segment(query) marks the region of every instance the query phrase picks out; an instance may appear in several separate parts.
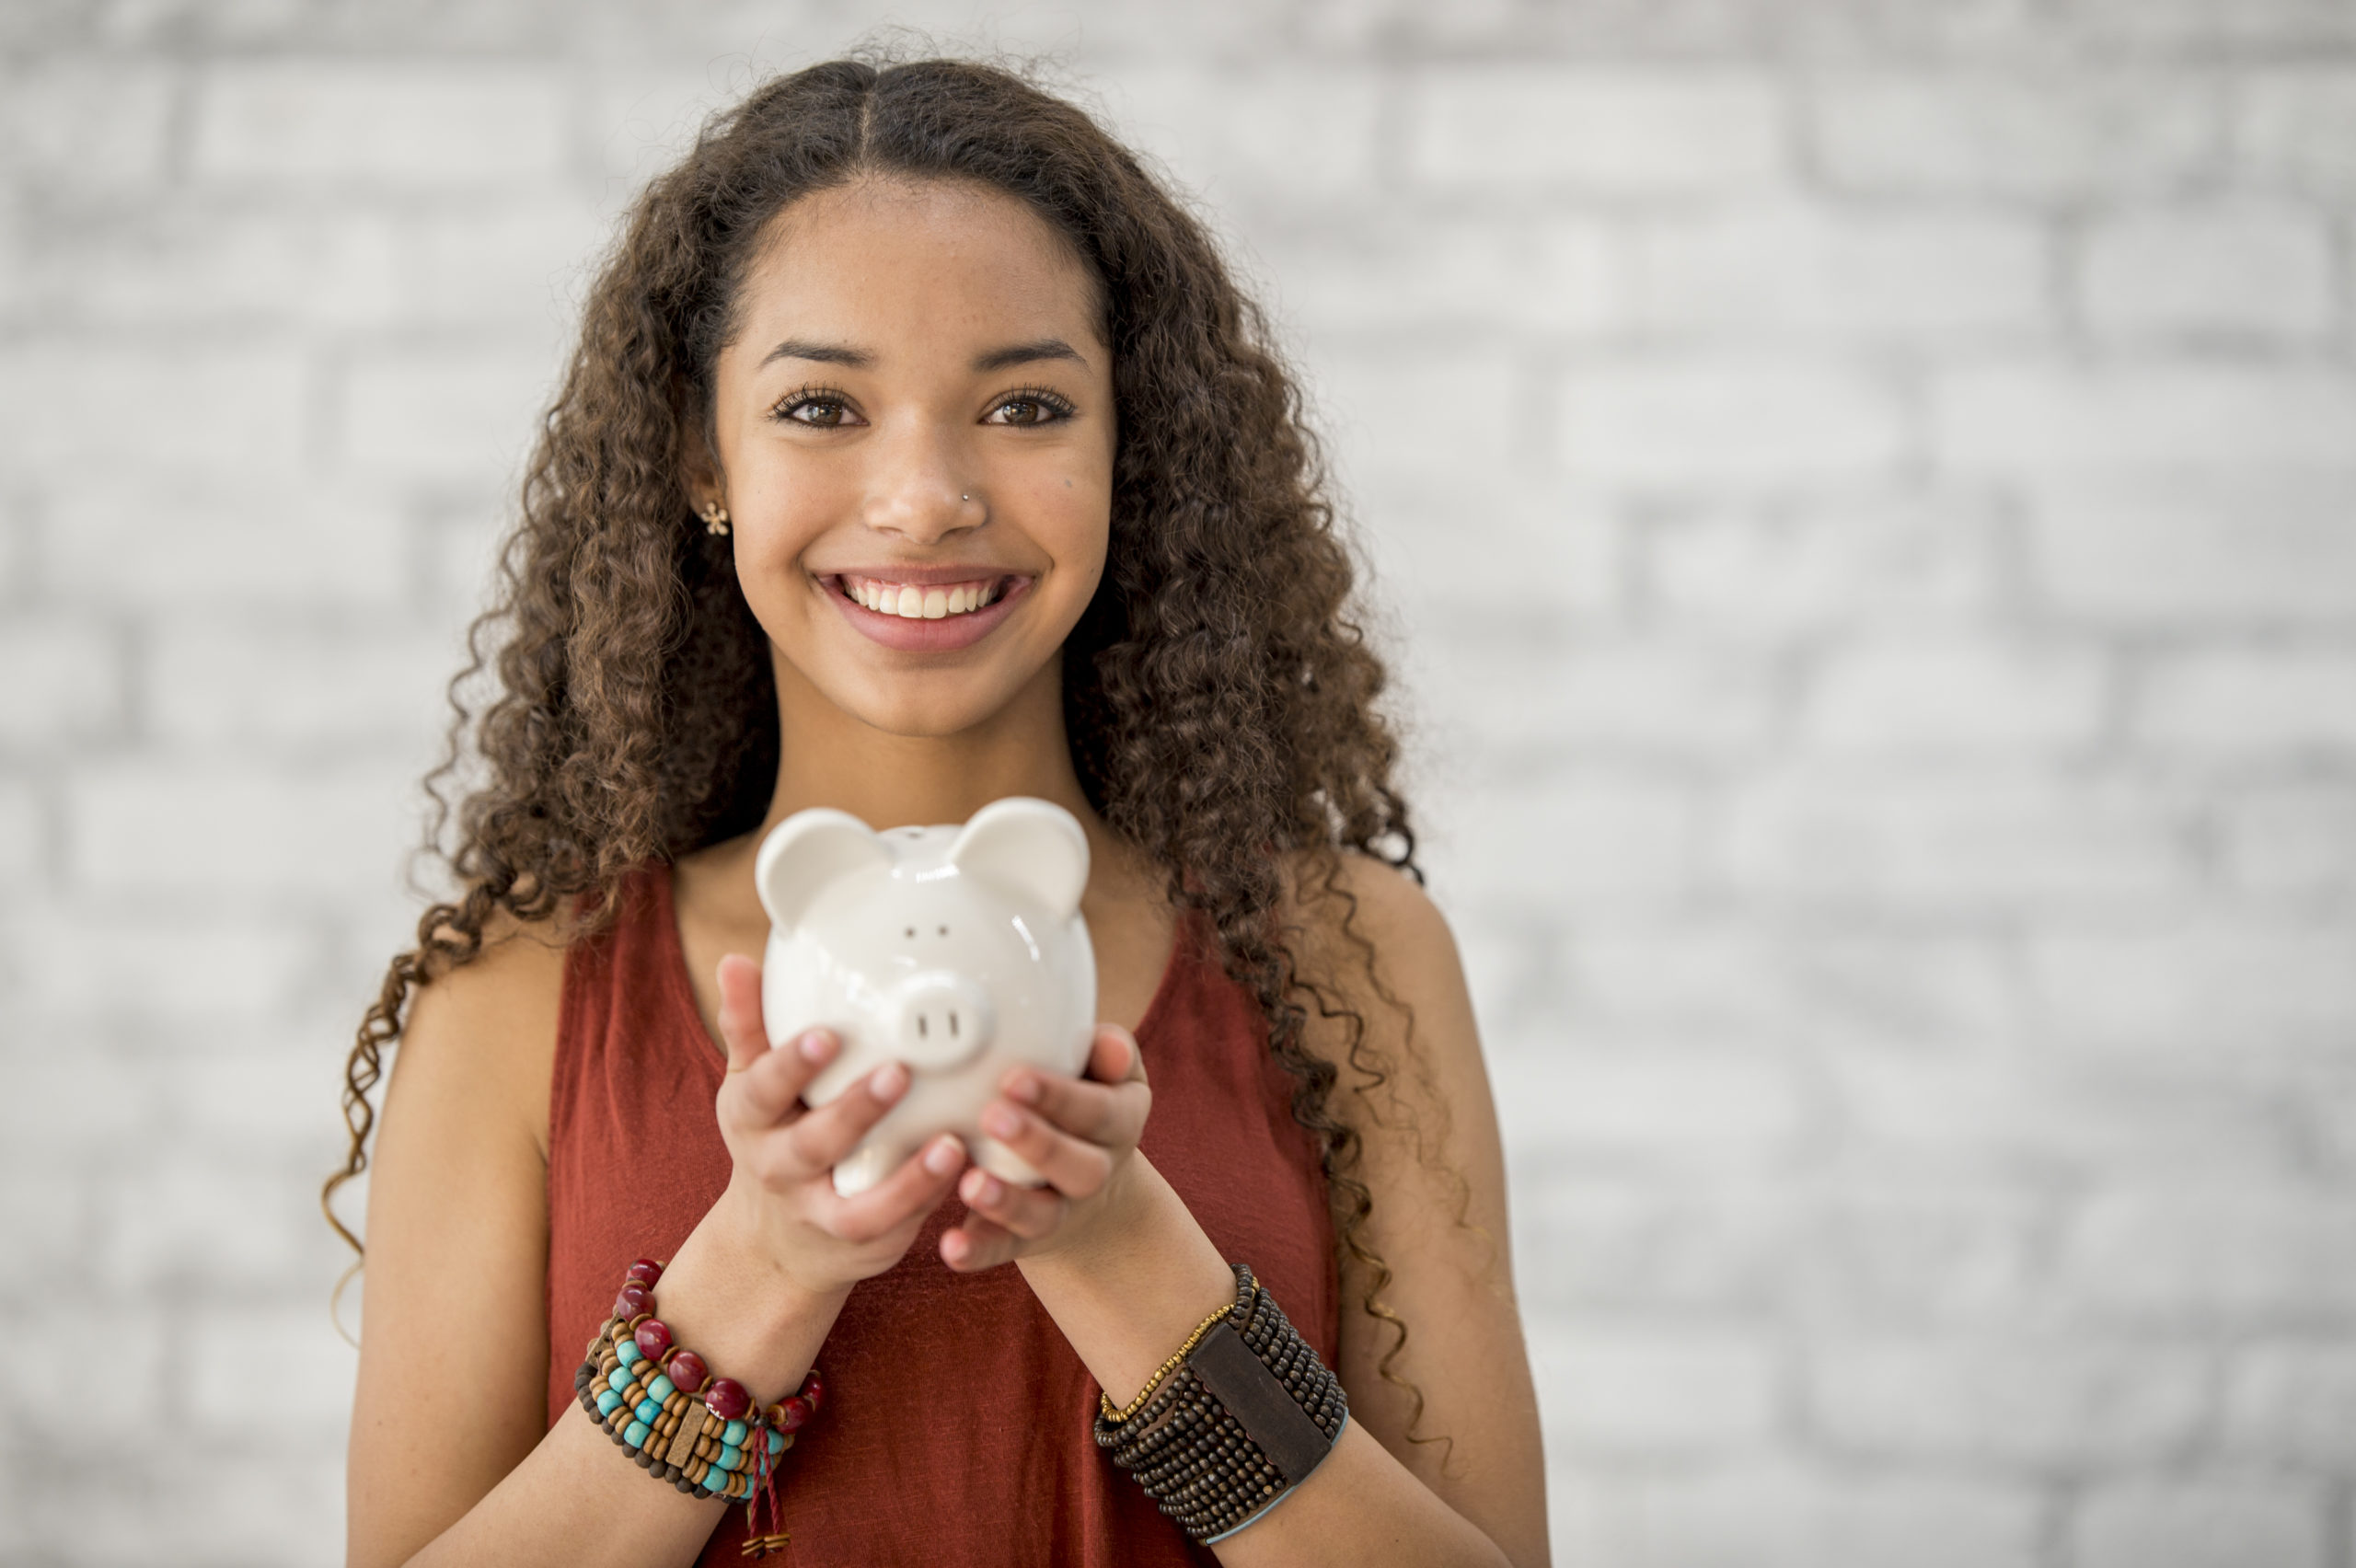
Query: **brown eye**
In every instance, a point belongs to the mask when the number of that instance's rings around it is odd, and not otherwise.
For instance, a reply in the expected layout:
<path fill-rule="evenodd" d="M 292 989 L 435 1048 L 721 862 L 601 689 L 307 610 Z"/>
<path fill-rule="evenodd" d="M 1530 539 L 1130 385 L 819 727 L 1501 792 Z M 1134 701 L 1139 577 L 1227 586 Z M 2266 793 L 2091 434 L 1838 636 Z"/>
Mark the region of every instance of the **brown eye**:
<path fill-rule="evenodd" d="M 822 398 L 811 398 L 794 403 L 785 410 L 785 417 L 795 421 L 820 428 L 837 428 L 842 423 L 847 410 L 842 403 Z"/>
<path fill-rule="evenodd" d="M 1009 396 L 991 409 L 990 422 L 1011 426 L 1034 427 L 1058 421 L 1072 416 L 1073 409 L 1061 398 L 1046 393 L 1026 391 Z"/>
<path fill-rule="evenodd" d="M 810 428 L 828 430 L 861 422 L 842 390 L 820 385 L 807 385 L 786 395 L 771 406 L 770 417 L 778 421 L 799 423 Z"/>

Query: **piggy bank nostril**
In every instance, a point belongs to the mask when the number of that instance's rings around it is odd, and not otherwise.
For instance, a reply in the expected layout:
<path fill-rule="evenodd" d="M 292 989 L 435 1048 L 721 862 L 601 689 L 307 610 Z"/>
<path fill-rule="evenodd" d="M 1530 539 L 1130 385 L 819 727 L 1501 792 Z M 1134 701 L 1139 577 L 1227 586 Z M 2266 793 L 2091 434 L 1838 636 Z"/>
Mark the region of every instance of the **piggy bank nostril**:
<path fill-rule="evenodd" d="M 988 1043 L 993 1025 L 987 989 L 972 978 L 943 972 L 932 972 L 912 976 L 896 989 L 890 1005 L 894 1015 L 887 1027 L 910 1066 L 923 1071 L 941 1071 L 957 1066 Z"/>

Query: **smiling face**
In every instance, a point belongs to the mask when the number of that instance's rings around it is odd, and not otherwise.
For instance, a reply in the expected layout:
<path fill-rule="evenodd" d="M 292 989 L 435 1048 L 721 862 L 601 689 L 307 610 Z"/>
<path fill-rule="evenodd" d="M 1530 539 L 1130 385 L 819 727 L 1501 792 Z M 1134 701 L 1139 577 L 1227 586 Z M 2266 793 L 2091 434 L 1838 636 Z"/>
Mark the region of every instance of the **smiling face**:
<path fill-rule="evenodd" d="M 771 643 L 791 734 L 794 708 L 819 699 L 880 731 L 906 736 L 954 736 L 987 723 L 1022 698 L 1060 702 L 1058 650 L 1094 593 L 1104 569 L 1114 446 L 1112 371 L 1091 278 L 1068 243 L 1020 201 L 976 186 L 872 179 L 804 197 L 780 214 L 737 305 L 738 329 L 715 367 L 714 432 L 719 471 L 691 477 L 694 504 L 719 498 L 732 515 L 738 582 Z"/>

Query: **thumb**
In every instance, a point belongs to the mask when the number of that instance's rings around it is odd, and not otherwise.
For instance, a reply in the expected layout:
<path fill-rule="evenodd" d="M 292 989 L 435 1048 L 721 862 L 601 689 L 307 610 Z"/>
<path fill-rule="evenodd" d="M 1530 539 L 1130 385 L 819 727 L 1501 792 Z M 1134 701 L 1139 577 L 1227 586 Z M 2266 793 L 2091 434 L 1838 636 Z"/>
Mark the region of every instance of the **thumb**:
<path fill-rule="evenodd" d="M 1092 1042 L 1087 1074 L 1101 1082 L 1117 1083 L 1146 1078 L 1142 1055 L 1131 1032 L 1116 1024 L 1100 1023 Z"/>
<path fill-rule="evenodd" d="M 728 1057 L 728 1071 L 733 1074 L 748 1068 L 766 1055 L 769 1047 L 761 1009 L 761 964 L 744 955 L 732 953 L 721 958 L 716 972 L 720 993 L 719 1025 Z"/>

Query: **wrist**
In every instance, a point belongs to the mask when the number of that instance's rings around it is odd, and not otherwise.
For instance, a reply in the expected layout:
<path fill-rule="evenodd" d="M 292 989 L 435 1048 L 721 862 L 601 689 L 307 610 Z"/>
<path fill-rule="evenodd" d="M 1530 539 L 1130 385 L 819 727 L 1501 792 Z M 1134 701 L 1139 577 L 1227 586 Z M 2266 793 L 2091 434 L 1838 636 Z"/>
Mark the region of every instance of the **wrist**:
<path fill-rule="evenodd" d="M 746 1384 L 764 1403 L 791 1393 L 811 1365 L 849 1292 L 848 1284 L 831 1289 L 799 1279 L 766 1243 L 756 1208 L 743 1203 L 731 1185 L 667 1264 L 657 1291 L 658 1312 L 679 1343 L 693 1345 L 713 1369 Z"/>
<path fill-rule="evenodd" d="M 1126 1401 L 1210 1310 L 1235 1297 L 1235 1278 L 1228 1263 L 1173 1189 L 1140 1154 L 1124 1163 L 1129 1187 L 1118 1210 L 1107 1205 L 1106 1224 L 1091 1228 L 1091 1236 L 1073 1247 L 1017 1260 L 1017 1267 L 1115 1404 Z"/>
<path fill-rule="evenodd" d="M 1121 1250 L 1142 1239 L 1146 1231 L 1168 1225 L 1174 1217 L 1192 1222 L 1172 1190 L 1142 1154 L 1134 1151 L 1115 1165 L 1103 1188 L 1091 1201 L 1072 1205 L 1052 1236 L 1026 1250 L 1016 1261 L 1028 1276 L 1035 1270 L 1058 1266 L 1091 1271 L 1102 1266 L 1103 1252 Z M 1170 1213 L 1164 1200 L 1176 1206 L 1176 1216 Z"/>

